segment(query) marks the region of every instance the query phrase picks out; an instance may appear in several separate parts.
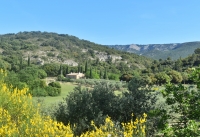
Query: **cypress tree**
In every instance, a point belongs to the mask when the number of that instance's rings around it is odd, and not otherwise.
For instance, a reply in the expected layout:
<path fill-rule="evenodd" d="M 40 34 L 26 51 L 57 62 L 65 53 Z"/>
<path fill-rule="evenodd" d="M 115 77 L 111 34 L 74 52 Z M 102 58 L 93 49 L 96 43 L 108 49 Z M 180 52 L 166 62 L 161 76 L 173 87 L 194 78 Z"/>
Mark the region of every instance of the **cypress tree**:
<path fill-rule="evenodd" d="M 28 66 L 30 66 L 30 55 L 28 55 Z"/>
<path fill-rule="evenodd" d="M 69 73 L 68 65 L 66 69 L 66 74 L 70 74 Z"/>
<path fill-rule="evenodd" d="M 83 72 L 83 66 L 81 66 L 80 71 L 82 74 Z"/>
<path fill-rule="evenodd" d="M 81 70 L 80 65 L 78 63 L 78 74 Z"/>
<path fill-rule="evenodd" d="M 92 78 L 92 70 L 90 66 L 90 78 Z"/>
<path fill-rule="evenodd" d="M 108 79 L 107 73 L 107 69 L 105 67 L 104 78 L 104 79 Z"/>
<path fill-rule="evenodd" d="M 62 76 L 63 75 L 62 72 L 62 64 L 60 64 L 59 74 Z"/>
<path fill-rule="evenodd" d="M 102 70 L 100 70 L 100 80 L 102 78 L 103 74 L 102 75 Z"/>
<path fill-rule="evenodd" d="M 85 73 L 87 73 L 88 69 L 88 62 L 86 60 L 85 67 Z"/>

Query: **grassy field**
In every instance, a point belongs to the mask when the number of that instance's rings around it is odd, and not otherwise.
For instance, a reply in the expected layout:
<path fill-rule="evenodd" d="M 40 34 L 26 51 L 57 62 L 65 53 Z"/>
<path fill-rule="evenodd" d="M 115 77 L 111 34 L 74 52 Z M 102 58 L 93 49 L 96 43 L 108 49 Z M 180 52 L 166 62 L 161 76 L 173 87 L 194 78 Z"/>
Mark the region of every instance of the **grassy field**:
<path fill-rule="evenodd" d="M 37 101 L 38 100 L 43 100 L 44 104 L 48 106 L 51 106 L 49 105 L 57 103 L 63 100 L 63 98 L 65 98 L 68 94 L 69 92 L 73 91 L 73 90 L 77 85 L 73 83 L 67 82 L 63 83 L 61 83 L 61 95 L 59 96 L 53 97 L 49 96 L 43 97 L 33 97 L 33 99 Z"/>

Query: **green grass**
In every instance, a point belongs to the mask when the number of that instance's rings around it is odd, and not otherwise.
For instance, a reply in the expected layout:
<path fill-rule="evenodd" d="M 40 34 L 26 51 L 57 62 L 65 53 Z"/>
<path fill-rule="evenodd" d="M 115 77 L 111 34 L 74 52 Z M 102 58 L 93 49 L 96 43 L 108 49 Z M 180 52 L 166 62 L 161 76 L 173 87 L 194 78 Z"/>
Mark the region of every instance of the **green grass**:
<path fill-rule="evenodd" d="M 65 83 L 61 83 L 61 95 L 59 96 L 53 97 L 49 96 L 43 97 L 33 97 L 33 99 L 37 101 L 39 98 L 39 100 L 43 100 L 43 103 L 48 106 L 53 105 L 51 104 L 55 104 L 61 101 L 63 101 L 63 97 L 64 99 L 68 94 L 69 92 L 73 91 L 73 90 L 77 85 L 73 83 L 67 82 Z"/>

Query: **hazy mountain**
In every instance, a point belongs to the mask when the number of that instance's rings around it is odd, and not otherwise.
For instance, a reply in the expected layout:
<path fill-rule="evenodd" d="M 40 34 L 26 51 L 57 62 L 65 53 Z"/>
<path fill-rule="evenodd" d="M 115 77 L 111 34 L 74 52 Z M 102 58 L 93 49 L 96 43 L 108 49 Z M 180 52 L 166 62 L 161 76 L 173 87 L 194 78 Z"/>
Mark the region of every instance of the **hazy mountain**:
<path fill-rule="evenodd" d="M 161 44 L 155 44 L 141 45 L 137 44 L 125 45 L 112 45 L 108 46 L 111 47 L 115 49 L 128 52 L 133 53 L 140 55 L 141 55 L 152 58 L 153 59 L 165 59 L 169 57 L 172 59 L 184 58 L 192 54 L 193 54 L 195 49 L 200 48 L 200 42 L 188 42 L 184 43 L 179 43 Z"/>

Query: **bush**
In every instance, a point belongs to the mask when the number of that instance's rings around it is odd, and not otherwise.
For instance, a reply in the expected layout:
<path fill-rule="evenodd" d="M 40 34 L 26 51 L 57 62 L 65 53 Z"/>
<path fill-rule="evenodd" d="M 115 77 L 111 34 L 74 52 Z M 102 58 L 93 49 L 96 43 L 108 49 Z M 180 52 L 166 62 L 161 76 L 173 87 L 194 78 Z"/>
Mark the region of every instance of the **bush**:
<path fill-rule="evenodd" d="M 44 96 L 44 97 L 48 95 L 48 94 L 44 88 L 37 87 L 35 88 L 31 91 L 30 92 L 32 96 Z"/>
<path fill-rule="evenodd" d="M 61 88 L 61 86 L 59 82 L 52 82 L 48 84 L 48 85 L 52 87 Z"/>
<path fill-rule="evenodd" d="M 115 113 L 117 97 L 114 93 L 114 89 L 110 84 L 104 83 L 99 83 L 98 85 L 94 87 L 94 89 L 89 91 L 88 89 L 81 89 L 81 87 L 78 87 L 65 98 L 63 103 L 60 103 L 57 110 L 55 112 L 55 116 L 58 121 L 61 121 L 66 124 L 70 123 L 72 127 L 74 124 L 78 126 L 73 129 L 76 135 L 80 135 L 81 133 L 93 128 L 90 125 L 91 120 L 94 120 L 98 126 L 103 123 L 104 118 L 108 115 L 113 117 L 118 115 Z"/>
<path fill-rule="evenodd" d="M 42 116 L 39 113 L 39 103 L 37 107 L 33 103 L 32 98 L 30 94 L 27 94 L 27 88 L 20 90 L 16 88 L 13 90 L 4 83 L 3 83 L 1 78 L 0 83 L 0 136 L 66 136 L 73 137 L 73 134 L 71 129 L 70 126 L 65 126 L 61 123 L 52 120 L 50 117 Z"/>
<path fill-rule="evenodd" d="M 56 96 L 60 95 L 61 91 L 61 88 L 51 87 L 53 86 L 48 86 L 45 88 L 48 95 L 51 96 Z"/>

